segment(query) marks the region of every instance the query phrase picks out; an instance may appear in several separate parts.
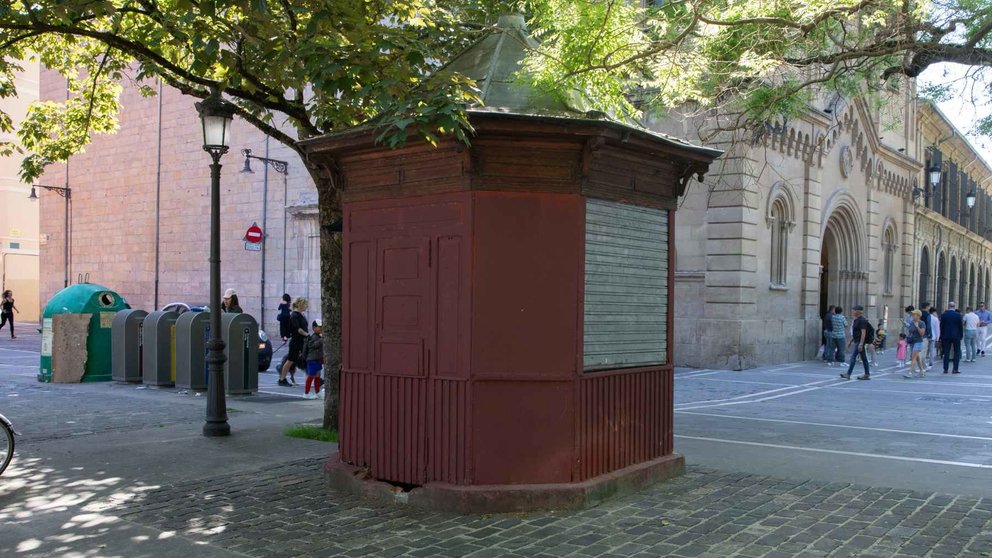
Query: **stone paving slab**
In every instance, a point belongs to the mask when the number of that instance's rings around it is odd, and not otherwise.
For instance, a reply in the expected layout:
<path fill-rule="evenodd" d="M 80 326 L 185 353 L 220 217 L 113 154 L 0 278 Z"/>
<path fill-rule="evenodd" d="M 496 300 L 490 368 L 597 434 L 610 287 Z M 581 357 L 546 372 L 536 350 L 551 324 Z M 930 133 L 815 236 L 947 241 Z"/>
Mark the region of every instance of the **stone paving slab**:
<path fill-rule="evenodd" d="M 422 511 L 405 507 L 375 507 L 357 498 L 332 492 L 322 482 L 322 458 L 289 463 L 280 468 L 163 487 L 124 503 L 114 512 L 129 522 L 182 536 L 202 544 L 251 556 L 458 557 L 691 557 L 833 557 L 850 556 L 883 557 L 992 556 L 992 500 L 836 483 L 805 482 L 693 468 L 686 475 L 633 496 L 577 512 L 467 516 Z"/>

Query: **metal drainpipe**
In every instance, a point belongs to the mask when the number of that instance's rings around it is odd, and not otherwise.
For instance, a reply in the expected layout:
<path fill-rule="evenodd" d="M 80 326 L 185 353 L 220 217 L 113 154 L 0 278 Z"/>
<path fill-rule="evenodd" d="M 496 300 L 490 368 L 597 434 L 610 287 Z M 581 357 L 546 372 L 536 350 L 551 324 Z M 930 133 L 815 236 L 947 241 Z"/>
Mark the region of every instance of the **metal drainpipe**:
<path fill-rule="evenodd" d="M 267 208 L 268 192 L 269 170 L 269 163 L 267 162 L 262 166 L 264 167 L 263 180 L 263 189 L 262 224 L 263 236 L 261 250 L 260 311 L 260 317 L 259 321 L 263 329 L 266 317 L 265 304 L 266 292 L 265 288 L 266 266 L 266 249 L 267 243 L 265 238 L 268 234 L 267 221 Z M 266 134 L 265 141 L 265 156 L 267 160 L 270 156 L 270 138 Z"/>
<path fill-rule="evenodd" d="M 154 309 L 159 309 L 160 291 L 160 219 L 162 152 L 162 142 L 163 84 L 159 79 L 158 90 L 157 155 L 156 170 L 155 218 L 155 242 L 154 277 Z"/>
<path fill-rule="evenodd" d="M 282 287 L 283 293 L 287 293 L 287 262 L 288 240 L 287 236 L 288 206 L 288 170 L 287 174 L 283 174 L 284 182 L 283 218 L 283 234 L 282 275 Z"/>

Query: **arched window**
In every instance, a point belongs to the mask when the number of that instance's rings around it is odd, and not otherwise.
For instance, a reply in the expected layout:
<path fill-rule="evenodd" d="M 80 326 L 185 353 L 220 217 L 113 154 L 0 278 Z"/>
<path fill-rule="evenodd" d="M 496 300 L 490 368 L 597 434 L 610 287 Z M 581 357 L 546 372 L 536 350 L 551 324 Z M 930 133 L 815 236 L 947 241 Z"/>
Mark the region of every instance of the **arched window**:
<path fill-rule="evenodd" d="M 950 265 L 948 277 L 948 302 L 958 302 L 961 300 L 957 295 L 957 290 L 958 268 L 956 258 L 952 256 L 950 260 Z"/>
<path fill-rule="evenodd" d="M 947 275 L 945 254 L 940 252 L 938 259 L 936 278 L 935 299 L 937 306 L 940 311 L 944 310 L 946 301 L 945 294 L 945 287 L 947 280 Z"/>
<path fill-rule="evenodd" d="M 771 231 L 770 256 L 770 281 L 773 286 L 785 286 L 787 281 L 787 255 L 789 224 L 787 209 L 781 197 L 773 202 L 770 213 L 769 224 Z"/>
<path fill-rule="evenodd" d="M 895 228 L 890 225 L 885 230 L 882 241 L 883 263 L 883 293 L 886 295 L 891 295 L 893 290 L 895 270 L 895 255 L 897 248 Z"/>
<path fill-rule="evenodd" d="M 929 290 L 931 278 L 930 261 L 929 251 L 928 247 L 924 246 L 921 252 L 920 264 L 919 295 L 919 300 L 921 303 L 930 299 Z"/>
<path fill-rule="evenodd" d="M 969 267 L 969 279 L 968 286 L 966 290 L 967 300 L 967 305 L 977 309 L 977 289 L 975 267 L 973 262 Z"/>
<path fill-rule="evenodd" d="M 963 260 L 960 265 L 960 277 L 958 299 L 957 297 L 959 308 L 963 308 L 968 304 L 967 297 L 967 264 Z"/>
<path fill-rule="evenodd" d="M 766 221 L 770 231 L 769 270 L 770 286 L 775 287 L 783 287 L 787 285 L 788 269 L 788 236 L 795 223 L 796 206 L 795 199 L 790 187 L 782 180 L 772 185 L 766 203 Z"/>

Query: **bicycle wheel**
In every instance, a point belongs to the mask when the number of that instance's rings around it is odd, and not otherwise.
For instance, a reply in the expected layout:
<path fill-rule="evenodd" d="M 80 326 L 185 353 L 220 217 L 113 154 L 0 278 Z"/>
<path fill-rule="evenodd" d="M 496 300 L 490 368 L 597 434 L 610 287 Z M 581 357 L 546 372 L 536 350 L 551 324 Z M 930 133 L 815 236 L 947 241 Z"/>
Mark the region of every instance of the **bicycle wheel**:
<path fill-rule="evenodd" d="M 4 421 L 0 421 L 0 474 L 1 476 L 12 460 L 14 449 L 14 434 L 12 430 Z"/>

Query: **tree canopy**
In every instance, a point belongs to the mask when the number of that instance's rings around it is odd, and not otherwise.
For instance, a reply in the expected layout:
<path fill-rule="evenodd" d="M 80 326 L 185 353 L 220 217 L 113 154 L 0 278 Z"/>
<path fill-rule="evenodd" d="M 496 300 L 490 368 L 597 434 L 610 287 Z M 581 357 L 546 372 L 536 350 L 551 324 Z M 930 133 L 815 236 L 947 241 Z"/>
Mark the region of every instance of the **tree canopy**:
<path fill-rule="evenodd" d="M 981 80 L 992 61 L 992 2 L 981 0 L 667 0 L 641 3 L 623 0 L 39 0 L 16 0 L 0 4 L 0 97 L 16 95 L 12 73 L 21 60 L 36 56 L 44 65 L 67 75 L 70 94 L 65 102 L 37 102 L 19 132 L 20 145 L 29 153 L 22 172 L 27 180 L 38 176 L 46 166 L 84 148 L 92 134 L 115 131 L 121 82 L 132 81 L 147 94 L 155 93 L 150 77 L 201 99 L 216 84 L 239 108 L 239 116 L 294 149 L 297 140 L 369 121 L 381 127 L 383 141 L 398 144 L 412 137 L 432 141 L 449 132 L 468 142 L 470 127 L 462 108 L 476 99 L 471 81 L 439 70 L 447 59 L 480 36 L 501 14 L 518 10 L 528 15 L 532 30 L 543 44 L 529 59 L 525 80 L 565 100 L 580 90 L 593 107 L 623 118 L 688 103 L 708 108 L 729 101 L 745 122 L 760 122 L 801 112 L 817 91 L 832 90 L 848 95 L 864 94 L 903 77 L 915 77 L 934 63 L 951 62 L 970 66 L 969 78 Z M 9 117 L 0 114 L 0 131 L 12 131 Z M 949 93 L 946 83 L 927 91 L 938 96 Z"/>

